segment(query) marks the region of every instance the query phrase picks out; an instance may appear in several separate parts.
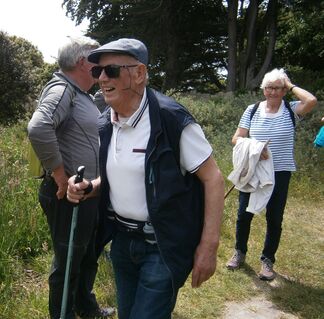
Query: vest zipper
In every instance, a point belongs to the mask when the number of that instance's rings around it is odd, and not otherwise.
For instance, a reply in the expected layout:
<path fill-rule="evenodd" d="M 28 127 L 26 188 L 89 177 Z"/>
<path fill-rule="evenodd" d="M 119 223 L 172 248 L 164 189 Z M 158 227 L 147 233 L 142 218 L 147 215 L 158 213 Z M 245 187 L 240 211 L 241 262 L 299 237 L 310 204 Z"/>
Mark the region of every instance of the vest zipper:
<path fill-rule="evenodd" d="M 152 166 L 150 166 L 149 179 L 149 184 L 152 185 L 153 189 L 153 194 L 154 198 L 156 197 L 156 193 L 155 180 Z"/>

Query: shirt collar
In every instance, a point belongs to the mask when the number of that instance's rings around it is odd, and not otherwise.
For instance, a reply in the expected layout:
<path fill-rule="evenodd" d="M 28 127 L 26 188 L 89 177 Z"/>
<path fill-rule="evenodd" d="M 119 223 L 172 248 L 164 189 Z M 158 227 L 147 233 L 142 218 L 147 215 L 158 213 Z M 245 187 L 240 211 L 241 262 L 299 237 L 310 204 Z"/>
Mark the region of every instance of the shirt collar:
<path fill-rule="evenodd" d="M 122 126 L 126 125 L 135 128 L 138 123 L 142 117 L 144 112 L 146 109 L 148 105 L 148 101 L 147 96 L 146 89 L 145 87 L 144 92 L 139 107 L 129 118 L 125 119 L 127 121 L 120 121 L 119 116 L 117 112 L 116 113 L 112 107 L 111 110 L 111 123 L 115 125 Z"/>

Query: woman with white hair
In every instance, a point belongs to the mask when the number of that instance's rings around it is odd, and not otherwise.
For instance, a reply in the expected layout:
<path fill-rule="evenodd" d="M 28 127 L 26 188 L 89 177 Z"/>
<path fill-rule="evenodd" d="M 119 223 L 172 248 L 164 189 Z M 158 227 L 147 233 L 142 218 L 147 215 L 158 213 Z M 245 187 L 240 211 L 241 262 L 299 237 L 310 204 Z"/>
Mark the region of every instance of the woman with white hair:
<path fill-rule="evenodd" d="M 279 245 L 282 228 L 281 228 L 291 174 L 296 168 L 294 157 L 294 145 L 295 123 L 315 107 L 317 100 L 313 95 L 304 89 L 292 83 L 283 69 L 275 69 L 265 74 L 261 86 L 265 100 L 253 105 L 249 105 L 242 116 L 237 129 L 232 139 L 234 146 L 240 137 L 245 138 L 249 137 L 264 142 L 269 141 L 262 151 L 260 156 L 260 160 L 269 159 L 268 149 L 270 149 L 273 161 L 275 180 L 275 186 L 266 207 L 266 215 L 267 227 L 264 247 L 261 256 L 261 270 L 258 277 L 263 280 L 271 280 L 275 278 L 275 273 L 273 269 L 273 265 L 275 261 L 275 255 Z M 234 254 L 226 265 L 228 269 L 237 269 L 244 263 L 247 251 L 247 246 L 250 230 L 250 226 L 254 215 L 246 210 L 249 202 L 250 193 L 239 192 L 239 204 L 238 215 L 236 225 L 236 241 Z M 287 102 L 283 100 L 288 91 L 292 92 L 297 99 L 291 102 Z"/>

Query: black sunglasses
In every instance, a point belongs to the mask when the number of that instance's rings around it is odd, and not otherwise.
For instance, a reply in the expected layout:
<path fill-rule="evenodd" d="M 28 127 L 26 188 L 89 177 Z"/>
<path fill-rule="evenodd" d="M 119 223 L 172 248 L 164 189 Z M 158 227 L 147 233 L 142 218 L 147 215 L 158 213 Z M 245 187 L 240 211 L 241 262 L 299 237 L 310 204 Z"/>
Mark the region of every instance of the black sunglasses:
<path fill-rule="evenodd" d="M 99 66 L 95 66 L 91 68 L 92 77 L 98 79 L 100 76 L 102 72 L 102 70 L 104 70 L 106 75 L 110 78 L 118 78 L 120 75 L 120 69 L 123 68 L 135 67 L 139 65 L 115 65 L 111 64 L 113 65 Z"/>

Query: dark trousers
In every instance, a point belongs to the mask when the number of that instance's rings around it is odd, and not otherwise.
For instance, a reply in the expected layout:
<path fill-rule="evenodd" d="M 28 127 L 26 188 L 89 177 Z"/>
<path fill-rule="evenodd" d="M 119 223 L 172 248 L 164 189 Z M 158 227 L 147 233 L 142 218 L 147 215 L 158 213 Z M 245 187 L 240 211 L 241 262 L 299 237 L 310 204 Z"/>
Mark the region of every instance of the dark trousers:
<path fill-rule="evenodd" d="M 274 264 L 275 260 L 275 254 L 278 248 L 282 230 L 282 224 L 284 211 L 287 199 L 289 185 L 291 174 L 289 171 L 282 171 L 278 172 L 275 172 L 275 184 L 274 189 L 266 208 L 266 214 L 267 228 L 263 251 L 262 250 L 261 260 L 268 257 Z M 246 254 L 247 250 L 248 250 L 247 245 L 250 232 L 250 227 L 254 214 L 246 211 L 251 193 L 240 192 L 239 197 L 239 206 L 236 227 L 236 243 L 235 248 Z"/>
<path fill-rule="evenodd" d="M 89 313 L 98 307 L 95 297 L 91 292 L 98 265 L 95 250 L 95 236 L 98 216 L 97 203 L 97 199 L 93 198 L 80 203 L 77 222 L 74 236 L 73 251 L 73 257 L 71 267 L 66 318 L 75 318 L 75 311 Z M 39 200 L 42 208 L 47 218 L 53 244 L 54 256 L 49 277 L 49 311 L 52 319 L 59 319 L 60 315 L 66 264 L 73 206 L 66 198 L 58 200 L 56 196 L 57 186 L 54 180 L 49 177 L 45 177 L 40 186 L 39 195 Z"/>
<path fill-rule="evenodd" d="M 177 291 L 173 290 L 171 273 L 164 262 L 156 244 L 151 244 L 146 242 L 143 236 L 135 236 L 130 233 L 118 232 L 117 233 L 111 244 L 111 258 L 114 270 L 117 290 L 118 314 L 118 319 L 171 319 L 171 314 L 176 302 Z"/>

